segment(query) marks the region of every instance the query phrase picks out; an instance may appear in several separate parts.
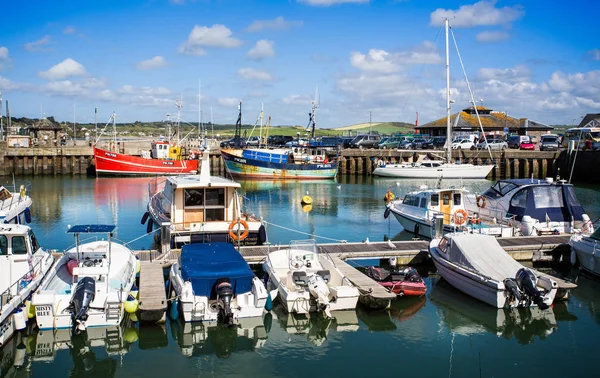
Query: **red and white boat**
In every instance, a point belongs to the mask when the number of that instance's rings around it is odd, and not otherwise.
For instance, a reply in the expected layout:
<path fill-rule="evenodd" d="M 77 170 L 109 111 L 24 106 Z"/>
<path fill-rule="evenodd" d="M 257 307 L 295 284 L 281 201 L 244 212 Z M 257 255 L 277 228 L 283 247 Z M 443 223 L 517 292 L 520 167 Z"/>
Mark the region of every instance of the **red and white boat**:
<path fill-rule="evenodd" d="M 403 270 L 396 269 L 388 270 L 379 267 L 371 266 L 366 269 L 366 275 L 370 277 L 391 292 L 399 296 L 423 296 L 426 292 L 426 284 L 418 273 L 414 268 L 407 268 Z"/>
<path fill-rule="evenodd" d="M 152 145 L 152 156 L 145 157 L 123 154 L 94 147 L 94 159 L 97 174 L 111 174 L 118 175 L 122 174 L 135 175 L 165 175 L 194 174 L 198 172 L 198 159 L 174 159 L 154 157 L 155 148 L 164 146 L 166 152 L 170 149 L 168 142 L 154 142 Z"/>
<path fill-rule="evenodd" d="M 113 131 L 115 138 L 110 144 L 113 147 L 108 150 L 99 148 L 95 145 L 94 148 L 94 161 L 96 174 L 123 175 L 173 175 L 194 174 L 198 172 L 198 160 L 201 156 L 200 151 L 193 151 L 188 155 L 183 147 L 178 143 L 172 143 L 168 141 L 158 141 L 152 142 L 150 151 L 142 151 L 141 156 L 130 155 L 114 151 L 114 146 L 117 146 L 116 140 L 116 114 L 114 113 L 110 116 L 113 123 Z M 170 122 L 169 120 L 169 135 L 171 135 Z M 181 105 L 177 102 L 178 112 Z M 179 126 L 179 122 L 177 122 L 177 129 Z"/>

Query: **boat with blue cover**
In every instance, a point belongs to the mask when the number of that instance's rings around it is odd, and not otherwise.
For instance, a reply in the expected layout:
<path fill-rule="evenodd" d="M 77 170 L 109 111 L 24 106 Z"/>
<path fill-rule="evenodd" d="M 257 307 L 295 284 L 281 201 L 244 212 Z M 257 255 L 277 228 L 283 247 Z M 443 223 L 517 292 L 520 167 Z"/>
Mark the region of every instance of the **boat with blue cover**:
<path fill-rule="evenodd" d="M 268 294 L 262 281 L 256 277 L 244 259 L 231 243 L 217 242 L 208 244 L 201 243 L 182 246 L 181 255 L 178 262 L 172 265 L 170 272 L 170 284 L 178 299 L 181 312 L 185 321 L 221 322 L 228 325 L 234 324 L 241 318 L 261 317 L 267 301 Z"/>

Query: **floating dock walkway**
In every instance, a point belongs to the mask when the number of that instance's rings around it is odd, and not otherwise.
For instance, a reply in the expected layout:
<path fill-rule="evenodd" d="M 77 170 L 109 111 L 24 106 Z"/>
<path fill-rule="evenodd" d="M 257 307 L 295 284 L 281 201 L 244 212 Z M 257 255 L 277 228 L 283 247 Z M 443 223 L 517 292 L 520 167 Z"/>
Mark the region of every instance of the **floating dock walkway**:
<path fill-rule="evenodd" d="M 140 320 L 144 322 L 165 322 L 166 318 L 167 301 L 165 288 L 165 284 L 163 270 L 163 266 L 159 261 L 151 262 L 142 260 L 141 265 L 139 281 L 139 302 Z"/>

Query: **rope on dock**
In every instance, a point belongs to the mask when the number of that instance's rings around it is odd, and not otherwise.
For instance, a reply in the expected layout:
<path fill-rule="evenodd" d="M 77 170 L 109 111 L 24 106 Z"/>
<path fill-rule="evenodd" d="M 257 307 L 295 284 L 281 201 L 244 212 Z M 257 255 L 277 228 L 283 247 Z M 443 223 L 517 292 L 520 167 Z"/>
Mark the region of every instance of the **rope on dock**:
<path fill-rule="evenodd" d="M 141 236 L 134 239 L 128 242 L 124 243 L 125 247 L 126 246 L 140 239 L 156 232 L 161 230 L 158 228 L 148 233 L 141 235 Z"/>
<path fill-rule="evenodd" d="M 328 240 L 341 243 L 347 243 L 347 240 L 343 240 L 326 237 L 304 232 L 286 227 L 269 222 L 265 221 L 263 221 L 263 223 L 289 231 L 291 231 L 315 238 L 319 238 Z"/>

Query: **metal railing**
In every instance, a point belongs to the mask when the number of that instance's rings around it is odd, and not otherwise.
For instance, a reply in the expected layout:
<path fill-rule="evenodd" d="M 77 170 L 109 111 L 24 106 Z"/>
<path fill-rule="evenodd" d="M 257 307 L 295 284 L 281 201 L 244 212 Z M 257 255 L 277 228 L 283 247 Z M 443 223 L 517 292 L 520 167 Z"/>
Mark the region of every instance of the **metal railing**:
<path fill-rule="evenodd" d="M 6 289 L 0 296 L 0 311 L 2 311 L 3 307 L 11 301 L 16 296 L 20 295 L 21 291 L 27 287 L 27 285 L 23 286 L 22 287 L 22 283 L 33 280 L 37 274 L 41 273 L 43 264 L 46 258 L 44 257 L 39 260 L 35 265 L 31 266 L 29 270 L 17 280 Z M 12 294 L 14 286 L 16 289 L 16 294 Z M 30 280 L 29 277 L 33 277 Z"/>

